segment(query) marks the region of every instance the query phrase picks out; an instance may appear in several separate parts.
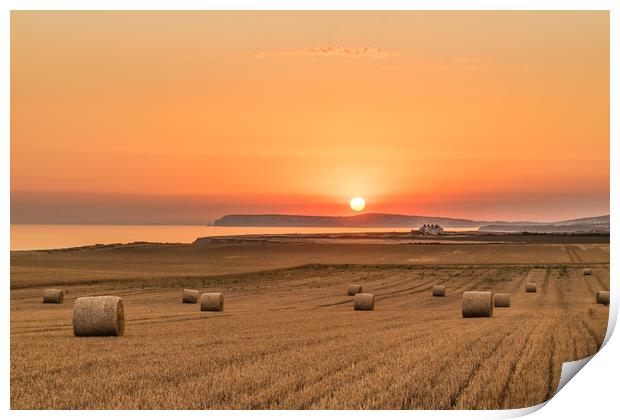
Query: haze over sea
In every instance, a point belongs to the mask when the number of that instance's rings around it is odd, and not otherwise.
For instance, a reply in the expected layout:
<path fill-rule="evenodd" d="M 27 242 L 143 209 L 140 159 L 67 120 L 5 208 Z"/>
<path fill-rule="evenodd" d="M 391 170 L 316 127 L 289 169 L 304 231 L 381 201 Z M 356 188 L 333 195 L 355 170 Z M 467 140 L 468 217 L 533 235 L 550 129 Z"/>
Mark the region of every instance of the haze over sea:
<path fill-rule="evenodd" d="M 10 246 L 12 251 L 27 250 L 64 248 L 99 244 L 126 243 L 142 241 L 155 242 L 191 243 L 198 237 L 254 234 L 299 234 L 322 233 L 365 232 L 408 232 L 410 228 L 345 228 L 291 227 L 232 227 L 193 225 L 101 225 L 57 224 L 53 225 L 37 224 L 11 224 L 11 242 Z M 455 231 L 468 230 L 472 229 L 448 229 Z"/>

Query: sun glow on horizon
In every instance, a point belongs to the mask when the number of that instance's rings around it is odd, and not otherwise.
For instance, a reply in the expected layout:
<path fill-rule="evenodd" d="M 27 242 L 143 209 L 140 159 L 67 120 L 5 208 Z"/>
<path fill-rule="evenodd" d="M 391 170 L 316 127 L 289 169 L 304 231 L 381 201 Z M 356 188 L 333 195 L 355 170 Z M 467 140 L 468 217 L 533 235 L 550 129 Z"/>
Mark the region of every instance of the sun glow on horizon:
<path fill-rule="evenodd" d="M 360 212 L 365 208 L 366 204 L 364 199 L 360 197 L 355 197 L 351 199 L 349 204 L 351 209 L 356 212 Z"/>
<path fill-rule="evenodd" d="M 291 214 L 349 216 L 366 212 L 366 196 L 372 205 L 367 212 L 440 216 L 481 220 L 565 220 L 610 213 L 609 11 L 183 11 L 87 11 L 15 10 L 10 17 L 11 81 L 10 220 L 22 224 L 206 224 L 229 214 Z"/>

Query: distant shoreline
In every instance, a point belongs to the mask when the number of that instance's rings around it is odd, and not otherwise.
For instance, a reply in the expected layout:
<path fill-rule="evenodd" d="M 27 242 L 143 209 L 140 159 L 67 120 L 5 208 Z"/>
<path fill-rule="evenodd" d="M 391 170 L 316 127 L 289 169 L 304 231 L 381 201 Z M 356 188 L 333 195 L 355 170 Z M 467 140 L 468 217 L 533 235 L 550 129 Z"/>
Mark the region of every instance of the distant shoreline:
<path fill-rule="evenodd" d="M 194 241 L 184 242 L 135 241 L 131 242 L 101 243 L 67 247 L 11 250 L 11 253 L 34 252 L 65 252 L 102 249 L 142 247 L 199 246 L 276 244 L 285 245 L 290 244 L 311 243 L 318 244 L 322 243 L 351 245 L 360 244 L 391 244 L 395 245 L 406 244 L 412 245 L 421 244 L 431 245 L 452 244 L 468 245 L 473 244 L 488 244 L 517 243 L 528 244 L 534 243 L 545 244 L 605 244 L 610 242 L 610 234 L 602 232 L 580 233 L 527 233 L 505 232 L 484 232 L 474 231 L 448 232 L 443 235 L 413 235 L 407 232 L 385 231 L 383 232 L 352 232 L 326 233 L 252 234 L 197 237 Z"/>

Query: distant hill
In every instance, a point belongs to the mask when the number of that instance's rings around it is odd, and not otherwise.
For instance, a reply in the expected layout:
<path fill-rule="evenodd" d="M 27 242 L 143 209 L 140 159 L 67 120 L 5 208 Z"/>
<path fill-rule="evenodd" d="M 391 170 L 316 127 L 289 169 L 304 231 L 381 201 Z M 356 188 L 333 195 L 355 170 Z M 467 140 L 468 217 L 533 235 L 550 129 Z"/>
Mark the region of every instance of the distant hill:
<path fill-rule="evenodd" d="M 407 227 L 416 228 L 424 224 L 439 224 L 444 227 L 476 228 L 488 222 L 483 222 L 465 219 L 458 219 L 438 217 L 410 216 L 406 215 L 375 213 L 368 213 L 354 216 L 311 216 L 268 214 L 246 215 L 227 215 L 214 221 L 214 226 L 273 227 Z"/>
<path fill-rule="evenodd" d="M 591 217 L 569 220 L 552 223 L 557 226 L 566 225 L 610 225 L 610 215 L 604 215 L 602 216 Z"/>
<path fill-rule="evenodd" d="M 549 223 L 529 224 L 520 223 L 508 224 L 491 224 L 482 226 L 478 229 L 481 231 L 498 232 L 520 232 L 543 233 L 570 233 L 585 232 L 589 233 L 594 232 L 610 232 L 610 215 L 584 218 Z"/>
<path fill-rule="evenodd" d="M 266 214 L 227 215 L 214 221 L 214 226 L 265 227 L 343 227 L 360 228 L 365 227 L 392 228 L 417 228 L 425 224 L 438 224 L 445 228 L 468 228 L 489 231 L 525 231 L 522 229 L 543 229 L 547 227 L 555 229 L 549 231 L 573 231 L 582 230 L 591 231 L 595 225 L 597 232 L 609 227 L 609 215 L 562 221 L 552 223 L 530 222 L 480 221 L 467 219 L 379 213 L 366 213 L 352 216 L 306 216 L 300 215 Z"/>

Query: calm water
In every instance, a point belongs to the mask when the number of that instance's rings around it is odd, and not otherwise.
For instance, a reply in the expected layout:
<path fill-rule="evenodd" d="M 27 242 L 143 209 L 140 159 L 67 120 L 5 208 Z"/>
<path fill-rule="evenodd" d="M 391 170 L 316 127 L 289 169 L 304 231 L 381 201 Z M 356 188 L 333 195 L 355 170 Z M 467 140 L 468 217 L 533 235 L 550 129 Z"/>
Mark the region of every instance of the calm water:
<path fill-rule="evenodd" d="M 53 249 L 97 244 L 128 243 L 137 241 L 187 243 L 193 242 L 197 237 L 249 234 L 317 233 L 368 232 L 384 232 L 389 231 L 408 232 L 410 228 L 320 228 L 286 227 L 232 227 L 172 225 L 11 225 L 11 250 Z"/>

